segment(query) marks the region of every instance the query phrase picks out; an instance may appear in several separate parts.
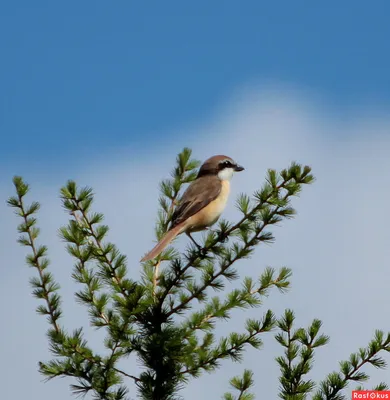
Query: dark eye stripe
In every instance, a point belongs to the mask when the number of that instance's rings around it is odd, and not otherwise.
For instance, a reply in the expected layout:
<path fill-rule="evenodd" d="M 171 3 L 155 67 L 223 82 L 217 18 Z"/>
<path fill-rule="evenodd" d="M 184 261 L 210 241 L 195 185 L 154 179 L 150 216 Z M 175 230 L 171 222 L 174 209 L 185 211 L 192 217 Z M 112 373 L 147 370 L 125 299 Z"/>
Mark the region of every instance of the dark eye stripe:
<path fill-rule="evenodd" d="M 226 160 L 224 161 L 223 161 L 221 166 L 226 167 L 233 167 L 233 165 L 230 161 Z"/>

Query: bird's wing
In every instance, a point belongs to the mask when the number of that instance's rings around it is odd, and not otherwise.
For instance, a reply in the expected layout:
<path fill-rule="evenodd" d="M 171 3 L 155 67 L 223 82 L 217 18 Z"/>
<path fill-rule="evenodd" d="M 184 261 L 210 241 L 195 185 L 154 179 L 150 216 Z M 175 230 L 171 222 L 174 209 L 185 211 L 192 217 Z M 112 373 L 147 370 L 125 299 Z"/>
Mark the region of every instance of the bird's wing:
<path fill-rule="evenodd" d="M 182 197 L 179 205 L 174 211 L 171 222 L 171 229 L 195 214 L 205 207 L 212 201 L 217 198 L 221 191 L 222 186 L 220 180 L 215 176 L 204 176 L 193 181 L 184 193 Z"/>

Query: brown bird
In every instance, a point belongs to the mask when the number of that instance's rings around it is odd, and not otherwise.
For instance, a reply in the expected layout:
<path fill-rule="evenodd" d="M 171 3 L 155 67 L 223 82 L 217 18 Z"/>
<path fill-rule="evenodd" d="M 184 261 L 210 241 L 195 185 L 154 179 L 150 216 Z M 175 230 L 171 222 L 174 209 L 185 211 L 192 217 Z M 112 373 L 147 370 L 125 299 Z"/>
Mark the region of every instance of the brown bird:
<path fill-rule="evenodd" d="M 229 157 L 222 155 L 216 155 L 206 160 L 200 168 L 197 177 L 189 186 L 184 193 L 179 204 L 173 213 L 170 227 L 168 231 L 152 250 L 145 255 L 141 260 L 141 262 L 150 260 L 158 256 L 172 241 L 176 236 L 184 232 L 188 235 L 193 242 L 199 247 L 195 240 L 192 238 L 191 233 L 200 231 L 206 229 L 212 225 L 218 220 L 226 205 L 230 189 L 230 181 L 235 171 L 242 171 L 245 169 L 236 163 Z"/>

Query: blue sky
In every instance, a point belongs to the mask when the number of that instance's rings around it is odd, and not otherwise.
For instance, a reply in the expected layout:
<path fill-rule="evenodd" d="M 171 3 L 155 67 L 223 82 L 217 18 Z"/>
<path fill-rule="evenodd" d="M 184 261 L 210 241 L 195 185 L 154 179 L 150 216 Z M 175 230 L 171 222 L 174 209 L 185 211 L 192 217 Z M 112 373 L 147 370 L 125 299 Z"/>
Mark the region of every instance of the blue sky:
<path fill-rule="evenodd" d="M 96 211 L 105 213 L 111 239 L 128 256 L 130 277 L 139 278 L 141 256 L 153 246 L 159 180 L 168 177 L 176 154 L 186 145 L 193 148 L 195 158 L 203 160 L 214 154 L 228 154 L 247 169 L 233 178 L 232 192 L 224 217 L 233 222 L 239 217 L 233 203 L 239 192 L 251 193 L 262 185 L 267 168 L 283 169 L 293 160 L 312 166 L 317 181 L 293 202 L 299 215 L 275 230 L 276 244 L 259 248 L 251 259 L 239 265 L 240 274 L 257 278 L 265 266 L 287 266 L 293 269 L 292 290 L 287 295 L 272 293 L 259 313 L 270 307 L 279 316 L 286 307 L 296 310 L 298 326 L 307 326 L 315 317 L 324 321 L 324 332 L 332 338 L 326 350 L 319 351 L 311 378 L 316 382 L 338 368 L 338 362 L 369 342 L 375 329 L 390 330 L 381 305 L 390 303 L 389 237 L 390 214 L 376 215 L 379 199 L 389 199 L 390 141 L 390 78 L 389 25 L 390 5 L 389 1 L 300 1 L 246 2 L 239 9 L 238 2 L 164 2 L 96 1 L 67 2 L 39 1 L 3 2 L 0 12 L 0 198 L 4 200 L 13 193 L 11 178 L 15 173 L 23 175 L 32 186 L 30 199 L 42 202 L 38 222 L 41 229 L 40 244 L 48 245 L 52 272 L 60 285 L 64 303 L 64 325 L 70 329 L 84 327 L 91 347 L 102 352 L 101 340 L 88 325 L 87 312 L 75 302 L 73 295 L 78 288 L 71 279 L 73 261 L 67 254 L 56 232 L 70 217 L 62 211 L 57 191 L 70 178 L 93 187 L 96 194 Z M 3 307 L 2 314 L 10 328 L 2 331 L 4 347 L 0 347 L 2 394 L 7 398 L 70 399 L 69 379 L 55 380 L 44 385 L 36 367 L 38 360 L 50 360 L 45 334 L 46 320 L 36 315 L 28 279 L 34 273 L 24 265 L 25 252 L 16 242 L 17 217 L 0 201 L 0 304 L 13 306 Z M 225 362 L 217 373 L 191 381 L 182 394 L 186 400 L 219 398 L 228 389 L 228 380 L 246 367 L 255 371 L 255 392 L 268 399 L 276 398 L 279 372 L 274 358 L 282 352 L 270 333 L 261 352 L 249 349 L 242 365 Z M 217 335 L 224 335 L 242 325 L 247 317 L 259 318 L 258 310 L 234 313 L 232 321 L 217 326 Z M 388 378 L 388 371 L 374 371 L 367 366 L 366 372 L 373 376 L 368 388 Z M 130 374 L 139 374 L 139 362 L 130 358 L 124 367 Z M 188 242 L 182 236 L 176 243 L 181 250 Z"/>
<path fill-rule="evenodd" d="M 367 1 L 342 1 L 312 2 L 299 0 L 272 2 L 247 1 L 239 7 L 234 1 L 202 2 L 108 2 L 98 1 L 68 2 L 34 1 L 4 2 L 0 14 L 1 59 L 0 68 L 0 127 L 2 138 L 0 153 L 1 165 L 11 172 L 13 167 L 25 165 L 39 169 L 43 163 L 63 165 L 64 160 L 74 162 L 87 152 L 126 144 L 141 151 L 146 143 L 161 143 L 175 129 L 209 115 L 238 87 L 257 81 L 278 81 L 316 92 L 325 103 L 337 109 L 380 102 L 390 104 L 390 56 L 388 41 L 390 30 L 388 19 L 390 4 L 387 0 Z"/>

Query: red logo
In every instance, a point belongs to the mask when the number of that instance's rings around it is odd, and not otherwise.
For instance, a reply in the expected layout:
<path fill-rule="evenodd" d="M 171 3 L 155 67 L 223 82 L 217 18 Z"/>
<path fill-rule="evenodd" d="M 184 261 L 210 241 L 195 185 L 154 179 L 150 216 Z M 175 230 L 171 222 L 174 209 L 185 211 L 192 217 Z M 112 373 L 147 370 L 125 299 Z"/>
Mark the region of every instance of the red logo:
<path fill-rule="evenodd" d="M 360 391 L 352 391 L 352 400 L 386 400 L 386 399 L 390 400 L 390 391 L 382 391 L 366 390 L 362 390 Z"/>

